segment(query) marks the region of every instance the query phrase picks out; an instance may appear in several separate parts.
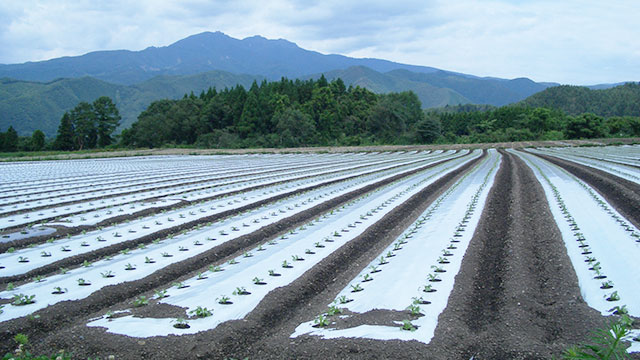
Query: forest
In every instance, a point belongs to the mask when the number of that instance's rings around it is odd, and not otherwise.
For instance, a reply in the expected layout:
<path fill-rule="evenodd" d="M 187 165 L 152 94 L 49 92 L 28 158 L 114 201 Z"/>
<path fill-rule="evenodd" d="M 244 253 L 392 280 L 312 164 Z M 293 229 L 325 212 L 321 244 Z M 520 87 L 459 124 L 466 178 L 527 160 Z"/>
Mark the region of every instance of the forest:
<path fill-rule="evenodd" d="M 470 104 L 423 110 L 417 96 L 412 92 L 378 94 L 361 87 L 346 86 L 340 78 L 328 82 L 322 75 L 318 80 L 289 80 L 253 82 L 248 90 L 239 85 L 221 90 L 211 88 L 198 94 L 186 94 L 180 99 L 155 101 L 138 116 L 138 120 L 118 135 L 113 135 L 120 119 L 116 104 L 108 97 L 100 97 L 93 104 L 82 102 L 62 117 L 56 138 L 47 140 L 41 131 L 36 130 L 31 137 L 19 137 L 13 127 L 0 134 L 0 151 L 75 150 L 102 148 L 150 148 L 165 147 L 238 148 L 377 145 L 390 144 L 473 143 L 640 136 L 640 118 L 635 116 L 640 85 L 632 83 L 605 90 L 593 90 L 564 86 L 547 89 L 522 102 L 501 107 Z M 589 98 L 589 103 L 580 99 L 581 95 Z"/>

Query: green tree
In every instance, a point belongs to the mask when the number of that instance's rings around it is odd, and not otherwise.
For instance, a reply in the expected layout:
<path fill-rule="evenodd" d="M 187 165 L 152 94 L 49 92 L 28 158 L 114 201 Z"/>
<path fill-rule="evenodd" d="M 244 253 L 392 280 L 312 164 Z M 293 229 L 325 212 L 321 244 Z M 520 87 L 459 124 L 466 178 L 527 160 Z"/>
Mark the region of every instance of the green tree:
<path fill-rule="evenodd" d="M 417 124 L 417 129 L 416 131 L 419 143 L 432 143 L 436 140 L 441 136 L 441 124 L 437 116 L 432 115 L 426 117 Z"/>
<path fill-rule="evenodd" d="M 74 150 L 75 148 L 74 141 L 75 135 L 72 121 L 70 116 L 68 112 L 66 112 L 61 119 L 60 125 L 59 125 L 56 138 L 53 147 L 58 150 Z"/>
<path fill-rule="evenodd" d="M 119 124 L 121 117 L 116 106 L 110 98 L 105 96 L 102 96 L 94 101 L 93 106 L 93 111 L 94 111 L 98 137 L 97 144 L 100 147 L 105 147 L 111 144 L 113 140 L 111 136 Z"/>
<path fill-rule="evenodd" d="M 10 126 L 4 135 L 4 151 L 13 152 L 18 150 L 18 146 L 19 138 L 17 133 L 15 129 L 11 126 Z"/>
<path fill-rule="evenodd" d="M 79 150 L 94 148 L 96 145 L 97 136 L 96 123 L 96 119 L 92 105 L 86 102 L 80 102 L 69 114 L 74 129 L 76 149 Z"/>
<path fill-rule="evenodd" d="M 581 115 L 573 117 L 569 117 L 566 129 L 566 135 L 568 139 L 594 138 L 603 137 L 605 134 L 604 119 L 601 117 L 590 113 L 586 113 Z"/>
<path fill-rule="evenodd" d="M 34 151 L 39 151 L 43 149 L 45 144 L 45 134 L 40 130 L 35 130 L 32 135 L 31 140 L 31 144 L 33 152 Z"/>
<path fill-rule="evenodd" d="M 272 122 L 276 123 L 276 128 L 279 139 L 279 145 L 285 147 L 292 147 L 307 146 L 313 144 L 316 131 L 314 122 L 310 117 L 299 110 L 290 108 L 281 113 L 276 113 Z"/>

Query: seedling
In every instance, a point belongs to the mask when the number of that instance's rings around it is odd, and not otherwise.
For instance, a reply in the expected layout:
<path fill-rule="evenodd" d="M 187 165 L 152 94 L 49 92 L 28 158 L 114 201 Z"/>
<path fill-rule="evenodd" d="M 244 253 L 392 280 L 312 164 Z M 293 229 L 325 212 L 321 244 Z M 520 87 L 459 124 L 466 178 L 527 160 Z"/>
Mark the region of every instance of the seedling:
<path fill-rule="evenodd" d="M 269 276 L 280 276 L 280 274 L 275 272 L 275 270 L 271 269 L 269 270 L 268 271 Z"/>
<path fill-rule="evenodd" d="M 228 264 L 231 265 L 238 264 L 238 261 L 234 259 L 232 259 L 228 261 Z"/>
<path fill-rule="evenodd" d="M 122 249 L 121 251 L 120 249 L 120 253 L 123 255 L 127 255 L 130 251 L 130 249 Z"/>
<path fill-rule="evenodd" d="M 337 306 L 334 301 L 334 304 L 330 305 L 328 311 L 327 310 L 327 315 L 331 316 L 342 313 L 342 309 L 338 307 Z"/>
<path fill-rule="evenodd" d="M 305 254 L 314 254 L 316 253 L 310 250 L 311 249 L 306 249 L 305 252 Z"/>
<path fill-rule="evenodd" d="M 415 331 L 416 329 L 416 327 L 412 324 L 410 320 L 403 320 L 402 330 L 411 331 Z"/>
<path fill-rule="evenodd" d="M 412 304 L 417 305 L 423 304 L 422 305 L 430 304 L 430 302 L 426 300 L 425 300 L 421 297 L 412 297 Z"/>
<path fill-rule="evenodd" d="M 188 248 L 187 248 L 183 246 L 179 246 L 179 251 L 188 251 Z"/>
<path fill-rule="evenodd" d="M 246 288 L 242 287 L 237 287 L 233 292 L 232 294 L 235 295 L 248 295 L 251 293 L 247 291 Z"/>
<path fill-rule="evenodd" d="M 215 266 L 211 265 L 208 267 L 209 271 L 214 272 L 219 272 L 224 270 L 219 266 Z"/>
<path fill-rule="evenodd" d="M 62 294 L 66 292 L 67 290 L 66 288 L 64 289 L 60 287 L 54 287 L 54 292 L 53 290 L 52 294 Z"/>
<path fill-rule="evenodd" d="M 443 257 L 439 257 L 438 259 L 438 263 L 443 264 L 448 264 L 450 263 L 447 259 Z"/>
<path fill-rule="evenodd" d="M 380 257 L 379 261 L 379 265 L 383 265 L 388 263 L 388 260 L 387 262 L 384 256 L 383 256 L 381 257 Z"/>
<path fill-rule="evenodd" d="M 325 246 L 320 243 L 320 242 L 315 242 L 314 245 L 316 248 L 324 248 Z"/>
<path fill-rule="evenodd" d="M 25 263 L 29 262 L 29 259 L 27 257 L 19 256 L 18 258 L 18 262 L 21 263 Z"/>
<path fill-rule="evenodd" d="M 33 299 L 35 298 L 35 295 L 16 294 L 18 295 L 14 295 L 13 299 L 11 304 L 15 306 L 21 306 L 31 304 L 35 302 Z"/>
<path fill-rule="evenodd" d="M 154 295 L 156 299 L 160 299 L 163 298 L 168 297 L 166 288 L 162 290 L 156 290 Z"/>
<path fill-rule="evenodd" d="M 85 259 L 82 265 L 84 267 L 91 267 L 92 265 L 91 263 L 86 260 Z"/>
<path fill-rule="evenodd" d="M 396 255 L 394 254 L 393 254 L 390 250 L 386 255 L 387 258 L 393 257 Z"/>
<path fill-rule="evenodd" d="M 607 281 L 602 282 L 601 289 L 609 289 L 613 287 L 613 282 L 611 280 L 607 280 Z"/>
<path fill-rule="evenodd" d="M 620 296 L 618 295 L 617 291 L 615 291 L 612 293 L 607 297 L 606 296 L 606 300 L 611 302 L 614 301 L 618 301 L 620 300 Z"/>
<path fill-rule="evenodd" d="M 51 253 L 49 252 L 43 251 L 40 253 L 41 257 L 50 257 L 51 255 Z"/>
<path fill-rule="evenodd" d="M 363 290 L 363 288 L 359 285 L 361 284 L 357 284 L 353 285 L 350 285 L 352 289 L 351 293 L 352 292 L 358 292 Z"/>
<path fill-rule="evenodd" d="M 243 257 L 248 258 L 253 256 L 250 252 L 246 252 L 246 251 L 243 253 Z"/>
<path fill-rule="evenodd" d="M 145 257 L 145 263 L 149 264 L 154 263 L 156 262 L 151 258 L 149 257 Z"/>
<path fill-rule="evenodd" d="M 325 327 L 329 325 L 329 321 L 323 314 L 319 314 L 314 320 L 314 327 Z"/>
<path fill-rule="evenodd" d="M 190 311 L 189 314 L 195 315 L 195 316 L 204 318 L 212 315 L 212 311 L 209 310 L 205 307 L 197 306 L 197 308 L 193 310 Z"/>
<path fill-rule="evenodd" d="M 341 304 L 345 304 L 353 300 L 347 298 L 345 295 L 341 295 L 338 299 L 338 302 Z"/>
<path fill-rule="evenodd" d="M 66 268 L 63 267 L 59 268 L 59 270 L 60 274 L 64 274 L 68 273 L 69 270 Z"/>
<path fill-rule="evenodd" d="M 44 280 L 43 276 L 39 275 L 35 276 L 32 280 L 35 282 L 40 283 L 38 282 L 43 282 Z"/>
<path fill-rule="evenodd" d="M 230 300 L 230 298 L 224 295 L 221 295 L 220 297 L 216 299 L 219 304 L 227 305 L 233 303 Z"/>
<path fill-rule="evenodd" d="M 129 271 L 134 270 L 136 269 L 135 265 L 130 264 L 132 263 L 127 263 L 125 266 L 125 270 Z"/>
<path fill-rule="evenodd" d="M 437 282 L 441 281 L 437 273 L 431 274 L 431 273 L 427 275 L 428 279 L 428 281 L 433 282 Z"/>
<path fill-rule="evenodd" d="M 185 329 L 190 328 L 190 324 L 189 326 L 187 320 L 182 318 L 178 318 L 173 321 L 174 323 L 173 327 L 176 328 L 181 329 Z"/>
<path fill-rule="evenodd" d="M 379 270 L 377 266 L 372 265 L 368 268 L 371 270 L 370 273 L 376 273 L 382 271 L 380 270 Z"/>
<path fill-rule="evenodd" d="M 439 273 L 443 273 L 447 271 L 442 268 L 443 267 L 437 267 L 439 266 L 432 265 L 431 268 L 435 271 L 433 272 Z"/>
<path fill-rule="evenodd" d="M 363 275 L 363 280 L 361 281 L 365 282 L 373 280 L 374 279 L 370 276 L 371 275 L 367 273 Z"/>
<path fill-rule="evenodd" d="M 617 315 L 628 315 L 628 310 L 626 306 L 627 305 L 623 305 L 620 307 L 621 306 L 616 306 L 613 308 L 608 311 L 610 311 Z"/>
<path fill-rule="evenodd" d="M 202 273 L 203 272 L 198 272 L 197 279 L 198 280 L 202 280 L 207 279 L 207 276 Z"/>
<path fill-rule="evenodd" d="M 421 308 L 415 303 L 408 306 L 407 309 L 410 313 L 413 316 L 417 316 L 421 314 Z"/>
<path fill-rule="evenodd" d="M 431 284 L 426 284 L 428 285 L 423 286 L 423 292 L 427 292 L 427 293 L 431 292 L 435 292 L 437 290 L 433 289 L 433 288 Z"/>
<path fill-rule="evenodd" d="M 304 258 L 301 257 L 297 255 L 292 255 L 292 260 L 295 261 L 304 261 Z"/>
<path fill-rule="evenodd" d="M 71 251 L 68 246 L 62 246 L 61 249 L 61 251 L 65 252 L 69 252 Z"/>
<path fill-rule="evenodd" d="M 162 252 L 161 255 L 163 257 L 171 257 L 174 256 L 166 252 Z"/>
<path fill-rule="evenodd" d="M 188 285 L 186 285 L 182 282 L 174 282 L 173 285 L 178 289 L 182 289 L 188 287 Z"/>
<path fill-rule="evenodd" d="M 148 305 L 149 301 L 148 300 L 145 296 L 139 296 L 138 298 L 134 299 L 132 303 L 134 307 L 141 307 L 147 305 Z"/>
<path fill-rule="evenodd" d="M 291 266 L 285 259 L 282 263 L 282 267 L 285 268 L 291 268 L 294 266 Z"/>
<path fill-rule="evenodd" d="M 82 278 L 78 278 L 80 279 L 77 279 L 78 285 L 81 286 L 88 286 L 92 284 L 88 281 Z"/>
<path fill-rule="evenodd" d="M 263 281 L 263 279 L 256 277 L 253 280 L 254 284 L 259 285 L 263 285 L 267 284 Z"/>

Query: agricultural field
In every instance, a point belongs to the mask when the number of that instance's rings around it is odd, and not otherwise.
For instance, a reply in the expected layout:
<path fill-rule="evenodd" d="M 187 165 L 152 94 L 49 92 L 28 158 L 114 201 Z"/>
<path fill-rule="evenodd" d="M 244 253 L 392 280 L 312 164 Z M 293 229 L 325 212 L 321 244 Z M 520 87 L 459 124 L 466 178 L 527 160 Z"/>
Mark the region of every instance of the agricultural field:
<path fill-rule="evenodd" d="M 626 342 L 631 358 L 640 358 L 640 185 L 640 146 L 626 146 L 326 153 L 165 156 L 1 163 L 0 185 L 0 353 L 15 351 L 14 335 L 21 333 L 28 335 L 33 353 L 54 353 L 63 348 L 79 359 L 100 357 L 169 359 L 218 358 L 323 358 L 546 359 L 560 356 L 565 348 L 588 341 L 593 331 L 626 314 L 634 321 Z"/>

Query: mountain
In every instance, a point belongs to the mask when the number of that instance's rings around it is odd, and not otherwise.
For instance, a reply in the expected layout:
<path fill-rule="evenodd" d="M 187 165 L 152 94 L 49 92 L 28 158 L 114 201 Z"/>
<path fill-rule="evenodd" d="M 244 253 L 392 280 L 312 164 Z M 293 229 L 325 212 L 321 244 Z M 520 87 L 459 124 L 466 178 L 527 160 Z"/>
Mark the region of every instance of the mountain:
<path fill-rule="evenodd" d="M 152 101 L 165 98 L 174 99 L 179 98 L 192 91 L 198 93 L 211 87 L 221 89 L 239 84 L 248 88 L 254 80 L 260 80 L 264 77 L 245 75 L 238 75 L 220 71 L 214 71 L 196 75 L 184 76 L 160 76 L 136 85 L 129 86 L 113 84 L 90 77 L 71 79 L 60 79 L 45 83 L 6 79 L 0 79 L 0 131 L 4 131 L 12 125 L 21 136 L 31 135 L 34 130 L 40 129 L 49 137 L 55 136 L 62 115 L 77 105 L 80 101 L 92 102 L 100 96 L 109 96 L 114 100 L 122 117 L 121 128 L 130 126 Z"/>
<path fill-rule="evenodd" d="M 341 77 L 347 85 L 359 85 L 379 93 L 410 90 L 416 93 L 426 108 L 469 103 L 499 105 L 520 101 L 552 84 L 534 82 L 528 79 L 513 79 L 484 78 L 421 66 L 409 65 L 376 59 L 359 59 L 338 55 L 326 55 L 303 49 L 286 40 L 270 40 L 257 36 L 238 40 L 219 32 L 207 32 L 191 36 L 165 47 L 152 47 L 139 51 L 100 51 L 74 57 L 66 57 L 44 61 L 0 66 L 0 132 L 11 125 L 22 135 L 30 135 L 33 130 L 41 129 L 49 136 L 54 136 L 62 113 L 71 109 L 81 101 L 91 102 L 101 95 L 113 98 L 123 117 L 121 128 L 129 126 L 152 101 L 165 98 L 174 99 L 192 91 L 197 93 L 210 87 L 223 88 L 240 84 L 247 87 L 255 80 L 289 78 L 314 78 L 323 74 L 330 79 Z"/>
<path fill-rule="evenodd" d="M 597 90 L 592 90 L 588 87 L 564 85 L 562 86 L 551 87 L 541 92 L 535 94 L 522 101 L 522 104 L 534 107 L 547 107 L 560 109 L 571 115 L 575 115 L 587 112 L 606 117 L 617 116 L 640 116 L 640 83 L 629 82 L 623 85 Z"/>
<path fill-rule="evenodd" d="M 29 62 L 22 64 L 0 65 L 0 78 L 6 77 L 21 80 L 47 82 L 59 78 L 75 78 L 89 76 L 112 83 L 128 85 L 139 83 L 160 75 L 188 75 L 217 70 L 240 74 L 248 74 L 265 76 L 269 79 L 278 79 L 282 77 L 295 78 L 306 75 L 357 66 L 365 66 L 377 71 L 384 72 L 397 69 L 428 73 L 438 69 L 427 67 L 401 64 L 389 61 L 376 59 L 359 59 L 338 55 L 327 55 L 303 49 L 291 42 L 282 39 L 271 40 L 258 36 L 250 37 L 240 40 L 228 36 L 220 32 L 205 32 L 183 39 L 165 47 L 152 47 L 139 51 L 130 51 L 124 50 L 92 52 L 81 56 L 65 57 L 39 62 Z"/>

